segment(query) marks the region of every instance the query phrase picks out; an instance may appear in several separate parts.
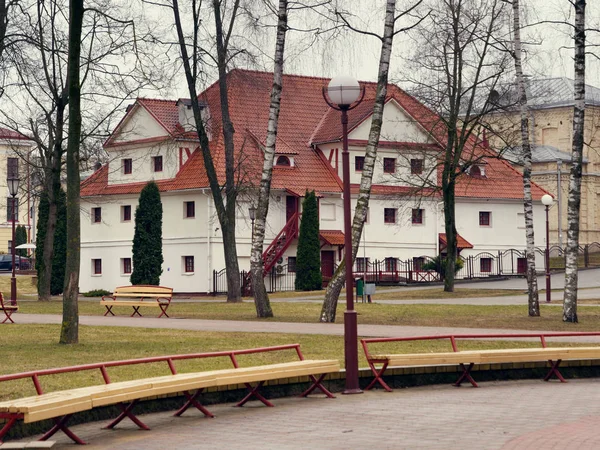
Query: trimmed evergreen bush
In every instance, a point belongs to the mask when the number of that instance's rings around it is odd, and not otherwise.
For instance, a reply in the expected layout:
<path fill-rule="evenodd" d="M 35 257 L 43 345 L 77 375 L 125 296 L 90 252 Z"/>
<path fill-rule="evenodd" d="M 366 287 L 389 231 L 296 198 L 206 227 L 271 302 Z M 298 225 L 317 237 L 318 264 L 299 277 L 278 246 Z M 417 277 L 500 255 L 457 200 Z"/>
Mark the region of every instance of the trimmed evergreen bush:
<path fill-rule="evenodd" d="M 15 247 L 27 243 L 27 233 L 26 229 L 24 225 L 17 225 L 15 231 Z M 24 257 L 27 257 L 27 249 L 16 249 L 16 255 Z M 12 253 L 12 249 L 9 249 L 9 253 Z"/>
<path fill-rule="evenodd" d="M 54 253 L 52 261 L 51 282 L 50 289 L 51 295 L 58 295 L 63 292 L 65 269 L 64 264 L 66 257 L 66 227 L 67 223 L 66 210 L 66 195 L 62 187 L 57 194 L 57 220 L 54 238 Z M 40 287 L 39 283 L 41 279 L 39 275 L 43 268 L 44 243 L 47 230 L 47 223 L 49 211 L 49 203 L 47 195 L 44 191 L 40 197 L 40 201 L 38 209 L 38 219 L 37 223 L 35 268 L 38 274 L 38 291 Z"/>
<path fill-rule="evenodd" d="M 320 256 L 319 224 L 318 217 L 318 209 L 316 196 L 314 191 L 310 192 L 307 191 L 303 203 L 302 219 L 300 225 L 297 255 L 295 289 L 298 291 L 303 291 L 318 290 L 322 289 L 322 280 Z"/>
<path fill-rule="evenodd" d="M 133 270 L 130 279 L 132 285 L 159 285 L 162 272 L 163 255 L 162 250 L 162 218 L 163 212 L 159 189 L 155 182 L 149 182 L 141 192 L 135 214 L 135 231 L 133 241 L 132 258 Z"/>

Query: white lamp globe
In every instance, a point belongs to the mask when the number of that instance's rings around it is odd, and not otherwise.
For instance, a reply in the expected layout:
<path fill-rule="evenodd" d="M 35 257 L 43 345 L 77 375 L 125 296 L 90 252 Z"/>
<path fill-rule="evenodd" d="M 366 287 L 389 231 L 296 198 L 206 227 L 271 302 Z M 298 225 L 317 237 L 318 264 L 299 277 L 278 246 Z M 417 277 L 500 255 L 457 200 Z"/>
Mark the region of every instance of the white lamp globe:
<path fill-rule="evenodd" d="M 344 75 L 339 75 L 331 79 L 328 86 L 328 96 L 333 103 L 339 105 L 350 105 L 356 101 L 360 94 L 360 87 L 358 81 L 352 77 Z"/>
<path fill-rule="evenodd" d="M 553 204 L 553 200 L 554 201 L 552 196 L 548 194 L 544 194 L 541 199 L 542 204 L 546 206 L 549 206 Z"/>

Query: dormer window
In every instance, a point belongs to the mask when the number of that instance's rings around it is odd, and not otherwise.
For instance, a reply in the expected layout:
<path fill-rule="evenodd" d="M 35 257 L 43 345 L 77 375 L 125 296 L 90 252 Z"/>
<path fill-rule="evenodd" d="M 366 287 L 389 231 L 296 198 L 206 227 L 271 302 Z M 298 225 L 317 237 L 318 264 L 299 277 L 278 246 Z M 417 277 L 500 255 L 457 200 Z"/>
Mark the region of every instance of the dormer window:
<path fill-rule="evenodd" d="M 281 167 L 291 167 L 292 164 L 290 158 L 287 156 L 281 155 L 277 157 L 275 165 Z"/>
<path fill-rule="evenodd" d="M 468 170 L 468 174 L 473 177 L 476 178 L 481 178 L 486 176 L 485 173 L 485 169 L 484 165 L 474 164 L 474 165 L 470 166 Z"/>

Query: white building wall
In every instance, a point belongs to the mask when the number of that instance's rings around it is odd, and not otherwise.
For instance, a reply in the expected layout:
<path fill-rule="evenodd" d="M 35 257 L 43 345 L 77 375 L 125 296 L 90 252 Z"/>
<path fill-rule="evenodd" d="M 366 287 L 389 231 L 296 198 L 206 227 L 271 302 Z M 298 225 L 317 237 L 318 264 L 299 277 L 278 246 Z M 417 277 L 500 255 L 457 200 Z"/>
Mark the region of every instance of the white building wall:
<path fill-rule="evenodd" d="M 125 142 L 142 139 L 147 139 L 166 135 L 167 133 L 165 129 L 152 117 L 144 107 L 136 107 L 135 113 L 129 117 L 127 121 L 121 124 L 121 127 L 115 135 L 114 142 Z"/>

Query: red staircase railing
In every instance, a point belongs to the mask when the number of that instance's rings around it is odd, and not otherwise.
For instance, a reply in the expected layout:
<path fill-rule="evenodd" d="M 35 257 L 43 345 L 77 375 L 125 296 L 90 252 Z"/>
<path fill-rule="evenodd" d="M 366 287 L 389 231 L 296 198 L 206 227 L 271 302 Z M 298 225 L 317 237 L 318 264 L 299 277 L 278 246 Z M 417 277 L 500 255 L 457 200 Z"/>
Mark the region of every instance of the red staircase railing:
<path fill-rule="evenodd" d="M 263 253 L 263 261 L 264 265 L 263 274 L 266 277 L 277 262 L 283 255 L 294 239 L 298 237 L 299 228 L 298 219 L 299 215 L 296 212 L 288 221 L 286 224 Z M 243 281 L 242 291 L 244 295 L 251 295 L 251 274 L 249 271 Z"/>

